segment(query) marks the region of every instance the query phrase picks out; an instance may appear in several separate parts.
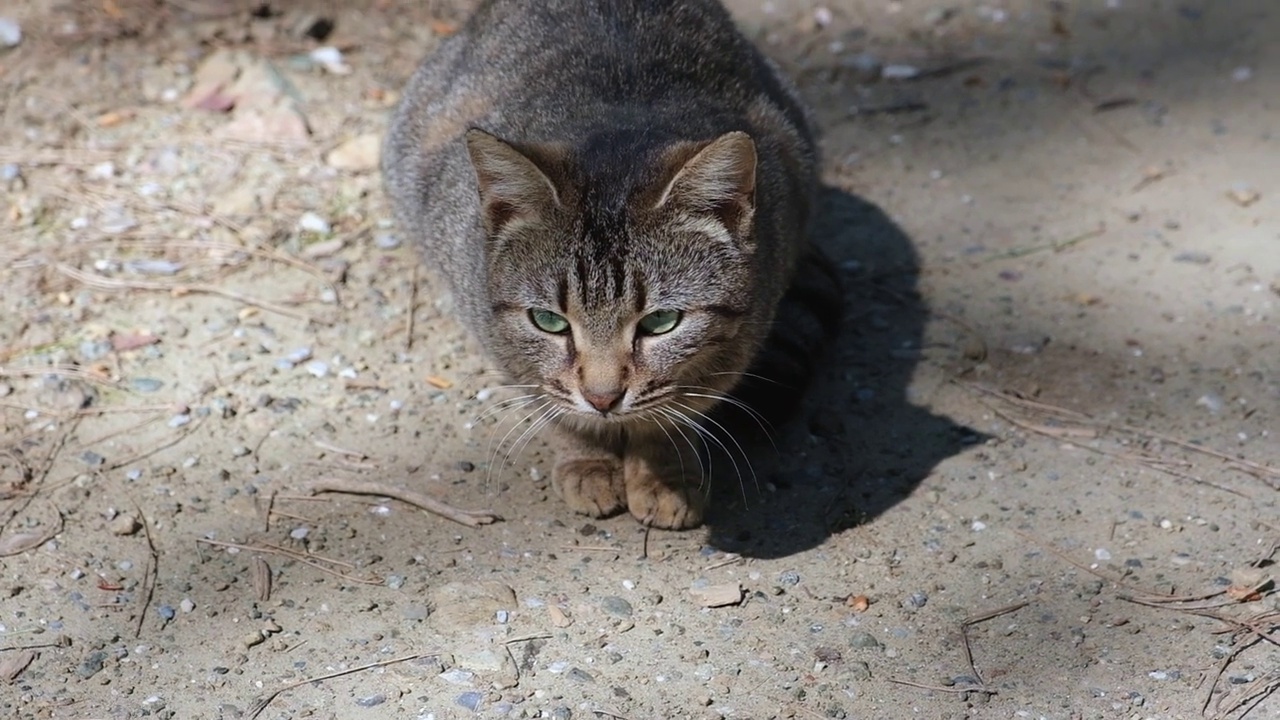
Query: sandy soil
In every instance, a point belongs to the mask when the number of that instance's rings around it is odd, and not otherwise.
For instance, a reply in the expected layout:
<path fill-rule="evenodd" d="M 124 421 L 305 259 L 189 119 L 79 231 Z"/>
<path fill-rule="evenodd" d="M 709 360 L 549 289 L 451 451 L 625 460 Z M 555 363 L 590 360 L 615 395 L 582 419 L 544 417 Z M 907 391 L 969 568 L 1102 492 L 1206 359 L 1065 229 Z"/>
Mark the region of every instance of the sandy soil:
<path fill-rule="evenodd" d="M 568 512 L 548 489 L 548 455 L 481 362 L 438 287 L 389 224 L 370 145 L 412 66 L 463 13 L 446 3 L 259 3 L 256 15 L 215 1 L 6 2 L 0 14 L 21 24 L 22 43 L 0 53 L 0 259 L 0 716 L 20 718 L 560 718 L 1280 718 L 1280 610 L 1271 580 L 1280 533 L 1280 136 L 1280 7 L 1269 0 L 866 1 L 828 8 L 798 1 L 731 3 L 745 26 L 797 76 L 822 121 L 829 193 L 823 230 L 848 279 L 848 323 L 799 419 L 774 431 L 775 443 L 714 470 L 715 510 L 704 530 L 647 533 L 628 517 L 589 522 Z M 377 481 L 504 518 L 472 529 L 385 498 L 308 492 L 320 481 Z M 323 45 L 340 48 L 343 67 L 310 58 Z M 218 72 L 243 84 L 215 93 Z"/>

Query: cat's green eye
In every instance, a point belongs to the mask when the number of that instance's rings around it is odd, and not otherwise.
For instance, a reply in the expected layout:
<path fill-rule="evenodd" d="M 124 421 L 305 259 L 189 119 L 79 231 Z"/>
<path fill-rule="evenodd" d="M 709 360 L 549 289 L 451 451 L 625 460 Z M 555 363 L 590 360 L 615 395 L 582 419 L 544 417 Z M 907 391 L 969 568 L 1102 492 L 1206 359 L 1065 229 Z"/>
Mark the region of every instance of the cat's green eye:
<path fill-rule="evenodd" d="M 544 309 L 537 308 L 529 310 L 529 315 L 531 320 L 536 327 L 545 332 L 553 334 L 563 334 L 569 330 L 570 324 L 567 318 L 555 312 Z"/>
<path fill-rule="evenodd" d="M 672 331 L 679 323 L 682 318 L 682 312 L 674 310 L 657 310 L 646 315 L 639 320 L 639 328 L 646 334 L 653 335 L 660 335 Z"/>

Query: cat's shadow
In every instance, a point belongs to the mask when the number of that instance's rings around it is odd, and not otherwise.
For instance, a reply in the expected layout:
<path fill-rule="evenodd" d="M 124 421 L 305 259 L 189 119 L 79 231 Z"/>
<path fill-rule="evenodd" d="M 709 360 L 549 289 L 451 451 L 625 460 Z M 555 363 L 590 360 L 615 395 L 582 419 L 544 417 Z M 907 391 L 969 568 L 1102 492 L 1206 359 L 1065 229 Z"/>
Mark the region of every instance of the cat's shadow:
<path fill-rule="evenodd" d="M 782 558 L 817 546 L 835 534 L 873 520 L 913 492 L 940 461 L 983 439 L 977 432 L 911 403 L 907 391 L 919 360 L 928 310 L 917 291 L 919 259 L 909 237 L 875 205 L 835 188 L 824 189 L 815 238 L 842 269 L 846 310 L 839 336 L 827 352 L 798 412 L 770 432 L 771 440 L 744 442 L 754 475 L 739 458 L 737 469 L 723 456 L 713 466 L 708 517 L 709 544 L 721 550 L 759 558 Z"/>

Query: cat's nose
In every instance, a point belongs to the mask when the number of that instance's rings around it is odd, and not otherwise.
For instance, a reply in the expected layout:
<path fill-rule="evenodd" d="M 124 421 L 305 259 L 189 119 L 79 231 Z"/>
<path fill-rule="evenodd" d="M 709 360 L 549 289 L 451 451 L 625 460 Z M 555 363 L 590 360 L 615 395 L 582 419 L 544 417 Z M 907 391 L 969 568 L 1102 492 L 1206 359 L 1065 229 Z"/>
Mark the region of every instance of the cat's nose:
<path fill-rule="evenodd" d="M 600 411 L 602 414 L 606 414 L 617 407 L 624 395 L 624 391 L 616 391 L 612 390 L 603 392 L 597 392 L 582 390 L 582 397 L 593 407 Z"/>

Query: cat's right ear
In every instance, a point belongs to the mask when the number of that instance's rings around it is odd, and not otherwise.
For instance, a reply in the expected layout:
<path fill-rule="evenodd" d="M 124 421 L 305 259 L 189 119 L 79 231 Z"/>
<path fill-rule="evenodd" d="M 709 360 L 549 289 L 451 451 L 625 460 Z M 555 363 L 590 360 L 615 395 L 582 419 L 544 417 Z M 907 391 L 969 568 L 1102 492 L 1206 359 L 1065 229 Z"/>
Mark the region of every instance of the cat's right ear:
<path fill-rule="evenodd" d="M 470 129 L 465 138 L 471 161 L 477 176 L 482 218 L 487 231 L 493 236 L 517 223 L 535 221 L 561 205 L 559 193 L 553 181 L 532 159 L 508 143 L 480 129 Z"/>

